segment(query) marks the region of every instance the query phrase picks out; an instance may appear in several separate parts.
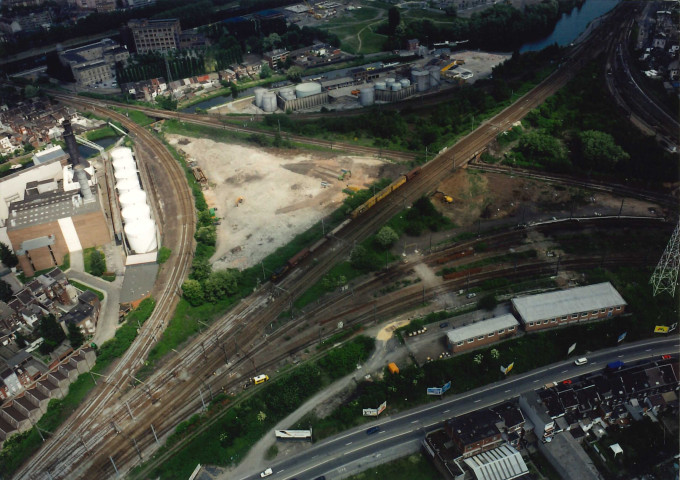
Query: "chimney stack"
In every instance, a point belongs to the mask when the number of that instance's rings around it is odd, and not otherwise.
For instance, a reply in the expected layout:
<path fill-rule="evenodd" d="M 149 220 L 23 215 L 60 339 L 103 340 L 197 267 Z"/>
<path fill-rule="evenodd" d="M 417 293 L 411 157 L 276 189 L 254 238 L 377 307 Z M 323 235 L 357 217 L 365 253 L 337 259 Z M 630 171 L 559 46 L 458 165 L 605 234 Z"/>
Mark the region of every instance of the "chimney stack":
<path fill-rule="evenodd" d="M 94 202 L 95 200 L 88 182 L 87 173 L 84 169 L 90 166 L 89 161 L 81 159 L 76 140 L 70 121 L 68 119 L 63 122 L 64 131 L 64 135 L 63 135 L 69 155 L 74 174 L 73 180 L 78 182 L 80 185 L 80 192 L 83 198 L 83 202 L 85 204 Z"/>

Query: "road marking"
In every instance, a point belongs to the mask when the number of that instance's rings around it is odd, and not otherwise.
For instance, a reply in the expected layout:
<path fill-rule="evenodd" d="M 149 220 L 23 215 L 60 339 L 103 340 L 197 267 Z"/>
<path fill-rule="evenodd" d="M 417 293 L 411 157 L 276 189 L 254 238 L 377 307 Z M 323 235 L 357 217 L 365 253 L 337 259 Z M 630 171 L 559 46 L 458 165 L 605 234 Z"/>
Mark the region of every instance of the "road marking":
<path fill-rule="evenodd" d="M 348 446 L 352 444 L 354 442 L 350 442 L 346 443 L 346 446 Z"/>
<path fill-rule="evenodd" d="M 621 358 L 625 355 L 618 355 L 618 358 Z"/>
<path fill-rule="evenodd" d="M 447 413 L 451 410 L 448 409 L 443 412 L 443 413 Z"/>
<path fill-rule="evenodd" d="M 417 422 L 420 420 L 414 420 L 416 421 L 412 421 L 411 424 L 419 423 Z"/>
<path fill-rule="evenodd" d="M 511 391 L 510 389 L 506 390 L 505 389 L 505 393 L 507 393 Z"/>
<path fill-rule="evenodd" d="M 645 351 L 645 352 L 649 352 L 653 349 L 648 349 L 646 350 Z"/>
<path fill-rule="evenodd" d="M 479 400 L 475 400 L 474 403 L 477 403 L 481 401 L 481 399 L 477 399 Z"/>
<path fill-rule="evenodd" d="M 535 383 L 539 382 L 539 380 L 537 379 L 532 382 Z"/>
<path fill-rule="evenodd" d="M 568 371 L 569 370 L 564 370 L 560 373 L 567 373 Z"/>

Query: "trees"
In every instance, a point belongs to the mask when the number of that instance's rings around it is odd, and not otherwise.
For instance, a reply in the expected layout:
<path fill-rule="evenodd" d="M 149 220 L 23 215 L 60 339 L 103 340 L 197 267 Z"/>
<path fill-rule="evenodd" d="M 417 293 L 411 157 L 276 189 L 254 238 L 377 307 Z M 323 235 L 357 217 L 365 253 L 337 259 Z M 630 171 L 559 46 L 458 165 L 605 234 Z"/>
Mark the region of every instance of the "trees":
<path fill-rule="evenodd" d="M 90 271 L 92 275 L 97 276 L 101 276 L 106 270 L 106 264 L 104 255 L 98 250 L 94 250 L 90 256 Z"/>
<path fill-rule="evenodd" d="M 376 236 L 376 240 L 382 247 L 386 249 L 393 245 L 397 241 L 399 237 L 397 233 L 391 228 L 387 226 L 380 229 Z"/>
<path fill-rule="evenodd" d="M 614 138 L 607 133 L 595 130 L 588 130 L 579 134 L 576 144 L 577 155 L 576 156 L 577 162 L 584 168 L 592 169 L 602 171 L 609 171 L 613 169 L 618 162 L 627 160 L 631 157 L 620 146 L 616 144 Z"/>
<path fill-rule="evenodd" d="M 10 301 L 13 295 L 13 292 L 11 288 L 10 284 L 9 284 L 3 280 L 0 279 L 0 301 L 6 302 Z"/>
<path fill-rule="evenodd" d="M 235 100 L 238 96 L 238 89 L 236 85 L 232 81 L 230 85 L 231 93 L 232 96 Z"/>
<path fill-rule="evenodd" d="M 176 111 L 178 103 L 172 96 L 159 95 L 155 98 L 156 102 L 162 109 L 172 111 Z"/>
<path fill-rule="evenodd" d="M 39 348 L 41 353 L 47 354 L 54 350 L 66 337 L 62 327 L 58 324 L 54 315 L 51 314 L 41 319 L 38 328 L 38 332 L 41 337 L 43 337 L 44 341 Z"/>
<path fill-rule="evenodd" d="M 203 226 L 198 229 L 195 235 L 196 240 L 207 245 L 215 246 L 216 240 L 216 231 L 214 226 Z"/>
<path fill-rule="evenodd" d="M 262 42 L 262 48 L 264 52 L 269 51 L 277 47 L 281 44 L 281 37 L 276 33 L 272 33 L 264 38 Z"/>
<path fill-rule="evenodd" d="M 193 306 L 199 306 L 203 304 L 205 300 L 202 284 L 196 280 L 188 279 L 182 285 L 182 293 L 184 298 Z"/>
<path fill-rule="evenodd" d="M 304 70 L 300 67 L 296 66 L 292 66 L 286 71 L 286 75 L 289 80 L 296 83 L 300 82 L 302 78 L 302 74 Z"/>
<path fill-rule="evenodd" d="M 399 10 L 395 5 L 388 10 L 388 34 L 393 36 L 396 32 L 397 28 L 401 22 L 401 19 Z"/>
<path fill-rule="evenodd" d="M 203 285 L 205 300 L 215 303 L 226 296 L 232 295 L 237 292 L 239 275 L 238 271 L 231 269 L 221 270 L 212 272 L 204 282 Z"/>
<path fill-rule="evenodd" d="M 271 77 L 272 75 L 272 69 L 267 65 L 263 65 L 261 68 L 259 75 L 261 79 L 266 79 Z"/>
<path fill-rule="evenodd" d="M 485 310 L 490 311 L 494 309 L 498 304 L 496 297 L 492 293 L 481 298 L 478 303 L 478 307 Z"/>
<path fill-rule="evenodd" d="M 77 325 L 73 324 L 68 324 L 68 338 L 71 345 L 74 349 L 79 347 L 85 342 L 85 338 L 81 330 Z"/>
<path fill-rule="evenodd" d="M 520 139 L 518 147 L 519 151 L 532 161 L 544 166 L 557 166 L 566 162 L 566 153 L 564 148 L 560 141 L 550 135 L 536 131 L 532 131 L 523 135 Z"/>

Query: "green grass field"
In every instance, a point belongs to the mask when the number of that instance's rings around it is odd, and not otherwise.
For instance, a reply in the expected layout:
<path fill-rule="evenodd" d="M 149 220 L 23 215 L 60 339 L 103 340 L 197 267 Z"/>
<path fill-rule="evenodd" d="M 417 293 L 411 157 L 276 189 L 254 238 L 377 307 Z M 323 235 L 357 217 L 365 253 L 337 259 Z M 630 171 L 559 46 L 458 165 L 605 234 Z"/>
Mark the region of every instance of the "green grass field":
<path fill-rule="evenodd" d="M 377 27 L 386 17 L 386 11 L 377 8 L 365 7 L 344 15 L 340 18 L 329 21 L 326 27 L 330 32 L 336 34 L 340 38 L 342 50 L 357 54 L 377 53 L 383 50 L 383 45 L 387 37 L 374 33 L 373 28 Z"/>
<path fill-rule="evenodd" d="M 356 475 L 351 476 L 346 480 L 381 480 L 389 478 L 391 480 L 411 480 L 415 479 L 422 480 L 439 480 L 441 476 L 430 462 L 422 455 L 422 454 L 418 453 L 405 457 L 374 467 L 368 469 Z"/>

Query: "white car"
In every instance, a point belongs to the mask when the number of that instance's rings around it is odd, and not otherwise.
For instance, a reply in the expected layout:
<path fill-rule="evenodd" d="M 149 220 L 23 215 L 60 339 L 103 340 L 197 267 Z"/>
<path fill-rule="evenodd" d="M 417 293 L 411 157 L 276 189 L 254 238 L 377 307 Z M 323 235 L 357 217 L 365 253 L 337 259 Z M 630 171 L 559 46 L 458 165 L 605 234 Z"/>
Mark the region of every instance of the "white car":
<path fill-rule="evenodd" d="M 260 474 L 260 477 L 263 478 L 267 477 L 273 474 L 273 470 L 270 468 L 268 468 Z"/>
<path fill-rule="evenodd" d="M 575 360 L 574 363 L 575 365 L 580 366 L 587 364 L 588 362 L 587 358 L 583 357 Z"/>

